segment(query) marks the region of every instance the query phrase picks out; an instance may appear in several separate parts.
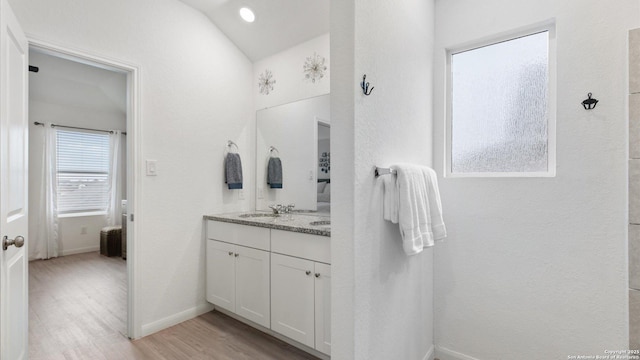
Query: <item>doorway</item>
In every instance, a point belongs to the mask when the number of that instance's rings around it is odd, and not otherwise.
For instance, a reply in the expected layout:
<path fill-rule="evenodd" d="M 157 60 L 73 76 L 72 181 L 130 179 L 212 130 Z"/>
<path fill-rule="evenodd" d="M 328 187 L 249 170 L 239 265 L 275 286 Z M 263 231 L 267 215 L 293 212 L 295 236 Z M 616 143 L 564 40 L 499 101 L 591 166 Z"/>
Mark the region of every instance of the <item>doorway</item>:
<path fill-rule="evenodd" d="M 30 291 L 37 291 L 34 297 L 30 293 L 30 343 L 52 352 L 51 338 L 38 343 L 39 337 L 47 337 L 45 320 L 54 322 L 49 329 L 59 329 L 70 340 L 58 344 L 73 346 L 74 340 L 85 341 L 94 337 L 116 336 L 134 338 L 138 336 L 135 318 L 134 274 L 136 230 L 132 221 L 136 202 L 136 163 L 138 127 L 137 101 L 138 71 L 136 67 L 30 40 L 30 65 L 37 67 L 30 74 L 29 124 L 30 130 L 30 220 L 31 234 L 38 234 L 35 229 L 44 225 L 38 214 L 39 203 L 50 205 L 38 190 L 46 178 L 43 156 L 44 129 L 54 129 L 55 135 L 49 134 L 49 139 L 55 139 L 56 165 L 55 172 L 47 172 L 57 186 L 56 190 L 57 250 L 49 253 L 36 246 L 37 241 L 32 242 L 30 254 Z M 65 330 L 64 321 L 76 323 Z M 57 282 L 50 281 L 55 274 L 67 275 L 56 277 Z M 109 232 L 105 227 L 116 226 Z M 56 293 L 47 293 L 55 287 Z"/>

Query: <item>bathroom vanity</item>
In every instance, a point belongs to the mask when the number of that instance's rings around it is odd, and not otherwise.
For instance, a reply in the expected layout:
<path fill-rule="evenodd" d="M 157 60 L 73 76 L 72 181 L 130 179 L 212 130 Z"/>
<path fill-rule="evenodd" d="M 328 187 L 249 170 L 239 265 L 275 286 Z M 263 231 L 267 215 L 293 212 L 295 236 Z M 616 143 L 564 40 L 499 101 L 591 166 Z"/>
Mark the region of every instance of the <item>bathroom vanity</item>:
<path fill-rule="evenodd" d="M 295 213 L 276 216 L 268 212 L 251 212 L 205 216 L 206 230 L 206 299 L 220 310 L 315 355 L 330 354 L 331 349 L 330 322 L 331 315 L 330 292 L 331 270 L 330 232 L 329 217 Z"/>

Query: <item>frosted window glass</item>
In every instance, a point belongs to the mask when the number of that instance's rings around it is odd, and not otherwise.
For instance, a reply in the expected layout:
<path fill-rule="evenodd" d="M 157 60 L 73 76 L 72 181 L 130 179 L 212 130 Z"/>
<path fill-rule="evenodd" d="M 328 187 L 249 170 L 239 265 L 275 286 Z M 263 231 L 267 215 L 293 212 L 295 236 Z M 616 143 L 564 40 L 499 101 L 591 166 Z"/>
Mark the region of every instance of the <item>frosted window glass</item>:
<path fill-rule="evenodd" d="M 452 100 L 451 173 L 512 172 L 546 172 L 548 168 L 548 47 L 548 31 L 539 33 L 463 52 L 451 55 Z"/>

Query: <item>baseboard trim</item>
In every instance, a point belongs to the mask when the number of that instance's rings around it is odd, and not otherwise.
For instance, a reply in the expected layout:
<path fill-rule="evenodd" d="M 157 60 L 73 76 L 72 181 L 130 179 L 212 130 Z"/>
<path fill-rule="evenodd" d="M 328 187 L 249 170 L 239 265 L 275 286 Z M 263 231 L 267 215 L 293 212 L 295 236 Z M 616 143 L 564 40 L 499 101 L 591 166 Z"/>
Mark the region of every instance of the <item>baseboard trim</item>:
<path fill-rule="evenodd" d="M 433 345 L 432 344 L 428 351 L 423 358 L 423 360 L 434 360 L 435 354 L 435 346 Z"/>
<path fill-rule="evenodd" d="M 61 251 L 60 256 L 64 256 L 77 254 L 91 252 L 95 252 L 100 250 L 99 246 L 93 246 L 89 247 L 80 248 L 65 250 Z"/>
<path fill-rule="evenodd" d="M 208 303 L 204 303 L 197 306 L 153 322 L 152 323 L 144 324 L 141 331 L 141 337 L 144 337 L 191 319 L 213 310 L 213 306 Z"/>
<path fill-rule="evenodd" d="M 458 352 L 443 347 L 437 346 L 435 349 L 435 357 L 440 360 L 481 360 Z"/>

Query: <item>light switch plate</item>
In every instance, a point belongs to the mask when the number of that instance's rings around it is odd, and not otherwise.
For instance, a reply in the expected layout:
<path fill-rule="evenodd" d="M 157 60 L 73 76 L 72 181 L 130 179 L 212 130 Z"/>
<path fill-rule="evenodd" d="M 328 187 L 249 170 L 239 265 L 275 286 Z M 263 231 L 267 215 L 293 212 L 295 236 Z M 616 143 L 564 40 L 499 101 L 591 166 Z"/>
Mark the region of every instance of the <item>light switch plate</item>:
<path fill-rule="evenodd" d="M 146 160 L 146 175 L 149 176 L 157 176 L 157 160 Z"/>

